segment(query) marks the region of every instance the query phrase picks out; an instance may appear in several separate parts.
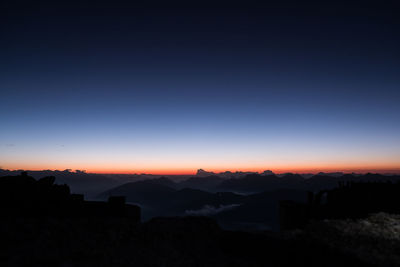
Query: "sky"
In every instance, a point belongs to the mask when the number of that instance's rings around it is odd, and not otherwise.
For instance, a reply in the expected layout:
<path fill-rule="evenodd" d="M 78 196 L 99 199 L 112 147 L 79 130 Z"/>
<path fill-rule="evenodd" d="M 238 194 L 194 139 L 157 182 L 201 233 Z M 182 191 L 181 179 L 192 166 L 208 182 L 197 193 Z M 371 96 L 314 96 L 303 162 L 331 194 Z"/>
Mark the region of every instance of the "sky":
<path fill-rule="evenodd" d="M 77 6 L 68 2 L 2 4 L 0 22 L 0 169 L 80 169 L 92 172 L 190 174 L 200 168 L 212 171 L 260 171 L 268 169 L 278 172 L 354 171 L 400 172 L 400 22 L 393 2 L 380 2 L 379 6 L 360 3 L 323 2 L 317 5 L 288 3 L 246 8 L 239 6 L 166 6 L 151 7 L 99 2 L 95 6 L 86 1 Z"/>

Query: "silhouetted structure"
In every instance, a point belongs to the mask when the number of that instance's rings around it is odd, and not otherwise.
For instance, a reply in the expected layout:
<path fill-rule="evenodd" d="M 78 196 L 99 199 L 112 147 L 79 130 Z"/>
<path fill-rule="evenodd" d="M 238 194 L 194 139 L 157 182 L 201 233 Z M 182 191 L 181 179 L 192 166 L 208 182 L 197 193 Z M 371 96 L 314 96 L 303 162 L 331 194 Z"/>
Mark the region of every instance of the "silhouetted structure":
<path fill-rule="evenodd" d="M 50 176 L 36 180 L 32 177 L 28 176 L 26 172 L 22 172 L 20 176 L 10 176 L 0 177 L 0 204 L 1 216 L 49 216 L 66 217 L 85 216 L 108 217 L 121 217 L 133 219 L 133 221 L 140 222 L 140 207 L 133 205 L 129 205 L 125 203 L 125 197 L 110 197 L 108 202 L 94 201 L 85 201 L 83 195 L 77 194 L 71 194 L 68 185 L 60 185 L 54 184 L 56 177 Z"/>
<path fill-rule="evenodd" d="M 383 212 L 396 214 L 400 214 L 400 207 L 398 204 L 400 201 L 400 183 L 384 182 L 359 182 L 348 181 L 344 182 L 339 182 L 339 186 L 331 190 L 323 190 L 316 193 L 308 192 L 308 203 L 300 203 L 292 201 L 280 201 L 280 223 L 281 229 L 288 229 L 301 228 L 306 225 L 308 221 L 312 220 L 331 219 L 340 219 L 349 218 L 353 219 L 365 217 L 372 213 Z"/>

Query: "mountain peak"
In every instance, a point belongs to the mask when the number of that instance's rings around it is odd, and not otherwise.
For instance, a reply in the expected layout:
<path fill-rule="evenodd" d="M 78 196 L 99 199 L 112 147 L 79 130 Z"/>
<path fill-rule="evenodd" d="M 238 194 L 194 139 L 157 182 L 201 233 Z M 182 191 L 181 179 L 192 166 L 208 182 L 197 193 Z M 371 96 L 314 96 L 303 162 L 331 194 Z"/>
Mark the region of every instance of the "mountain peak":
<path fill-rule="evenodd" d="M 197 176 L 202 176 L 200 177 L 215 175 L 215 173 L 213 172 L 209 172 L 202 169 L 198 169 L 196 175 Z"/>

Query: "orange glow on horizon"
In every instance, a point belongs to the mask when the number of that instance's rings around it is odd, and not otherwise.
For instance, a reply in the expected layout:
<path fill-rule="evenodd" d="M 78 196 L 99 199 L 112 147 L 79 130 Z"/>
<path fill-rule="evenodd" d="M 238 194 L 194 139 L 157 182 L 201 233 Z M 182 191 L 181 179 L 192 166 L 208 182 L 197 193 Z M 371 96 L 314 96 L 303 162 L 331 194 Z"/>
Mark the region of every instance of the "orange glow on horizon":
<path fill-rule="evenodd" d="M 392 168 L 388 169 L 384 168 L 358 168 L 352 169 L 342 168 L 336 169 L 326 168 L 320 169 L 322 168 L 314 169 L 309 168 L 299 169 L 291 169 L 293 168 L 283 169 L 265 168 L 263 169 L 239 169 L 235 170 L 231 169 L 202 169 L 207 172 L 221 173 L 229 171 L 233 173 L 236 172 L 256 172 L 261 173 L 266 170 L 270 170 L 276 174 L 287 173 L 310 173 L 315 174 L 321 172 L 328 172 L 359 173 L 400 173 L 400 168 Z M 108 174 L 141 174 L 164 175 L 195 175 L 198 170 L 142 170 L 138 171 L 126 170 L 88 170 L 87 173 Z"/>
<path fill-rule="evenodd" d="M 313 173 L 324 172 L 365 173 L 369 172 L 376 173 L 400 173 L 400 167 L 396 166 L 359 166 L 353 165 L 341 166 L 337 165 L 323 166 L 296 166 L 294 165 L 289 167 L 266 167 L 262 168 L 258 167 L 248 168 L 208 168 L 204 167 L 203 170 L 210 172 L 219 173 L 229 171 L 234 172 L 238 171 L 245 172 L 257 172 L 261 173 L 266 170 L 270 170 L 277 174 L 290 172 L 293 173 Z M 26 166 L 21 168 L 4 168 L 2 169 L 19 170 L 29 170 L 33 171 L 48 170 L 57 170 L 62 171 L 66 169 L 71 169 L 72 171 L 79 170 L 84 170 L 88 173 L 107 174 L 142 174 L 165 175 L 195 175 L 198 168 L 160 168 L 136 169 L 114 168 L 81 168 L 83 167 L 70 168 L 56 167 L 50 168 L 35 166 Z"/>

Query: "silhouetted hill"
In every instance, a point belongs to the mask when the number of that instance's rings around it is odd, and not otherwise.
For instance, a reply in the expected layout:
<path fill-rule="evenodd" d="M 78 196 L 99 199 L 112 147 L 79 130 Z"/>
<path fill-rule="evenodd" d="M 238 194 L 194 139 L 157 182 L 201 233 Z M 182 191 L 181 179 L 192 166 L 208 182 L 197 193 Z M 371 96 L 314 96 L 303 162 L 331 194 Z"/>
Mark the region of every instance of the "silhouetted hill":
<path fill-rule="evenodd" d="M 397 231 L 400 224 L 400 216 L 381 213 L 359 220 L 342 220 L 312 221 L 301 230 L 273 233 L 266 231 L 277 209 L 277 202 L 283 199 L 297 201 L 303 201 L 306 193 L 296 190 L 280 190 L 248 195 L 240 195 L 229 192 L 213 193 L 187 188 L 179 190 L 166 186 L 171 182 L 164 178 L 130 183 L 114 188 L 114 193 L 135 193 L 143 198 L 160 194 L 159 205 L 167 212 L 185 211 L 182 215 L 208 215 L 208 217 L 200 216 L 158 217 L 140 224 L 140 208 L 130 205 L 125 205 L 123 197 L 111 197 L 108 202 L 83 201 L 83 196 L 70 194 L 68 185 L 55 185 L 55 177 L 45 177 L 37 180 L 24 173 L 18 176 L 0 177 L 0 208 L 1 212 L 0 229 L 0 266 L 75 266 L 90 267 L 113 266 L 312 266 L 379 266 L 400 266 L 397 252 L 400 247 L 400 236 Z M 330 215 L 353 216 L 352 210 L 358 210 L 364 214 L 384 208 L 388 211 L 398 212 L 397 202 L 400 184 L 351 182 L 329 191 L 324 206 L 320 206 L 318 195 L 311 197 L 311 215 L 318 214 L 325 209 Z M 250 232 L 225 231 L 218 224 L 228 228 L 254 230 Z M 375 179 L 380 176 L 367 174 L 367 178 Z"/>
<path fill-rule="evenodd" d="M 281 189 L 292 189 L 310 191 L 328 189 L 336 187 L 340 181 L 400 181 L 400 176 L 396 175 L 389 176 L 378 174 L 368 174 L 362 175 L 353 175 L 347 174 L 339 176 L 316 175 L 309 178 L 304 178 L 300 175 L 296 174 L 287 174 L 280 177 L 273 175 L 262 176 L 256 174 L 248 175 L 240 179 L 229 179 L 224 181 L 216 187 L 218 190 L 229 191 L 244 193 L 251 193 L 276 190 Z"/>
<path fill-rule="evenodd" d="M 175 212 L 176 215 L 184 215 L 184 212 L 189 209 L 198 209 L 206 205 L 220 205 L 219 201 L 216 199 L 215 194 L 200 190 L 188 188 L 184 188 L 173 193 L 169 198 L 165 200 L 165 206 L 167 206 L 169 210 Z"/>
<path fill-rule="evenodd" d="M 84 217 L 88 216 L 101 217 L 114 217 L 119 216 L 130 218 L 139 223 L 140 217 L 140 208 L 137 206 L 125 204 L 125 198 L 121 196 L 110 197 L 107 202 L 85 201 L 83 195 L 71 194 L 69 186 L 65 184 L 61 185 L 55 183 L 56 178 L 52 176 L 48 176 L 37 180 L 30 176 L 26 172 L 22 172 L 21 175 L 0 177 L 0 214 L 4 217 L 27 217 L 49 216 L 66 217 Z"/>
<path fill-rule="evenodd" d="M 185 211 L 188 209 L 198 209 L 206 205 L 218 205 L 222 202 L 215 194 L 196 189 L 185 188 L 178 190 L 162 184 L 166 181 L 164 179 L 160 185 L 159 180 L 144 180 L 146 181 L 141 181 L 122 185 L 107 191 L 99 195 L 99 199 L 104 199 L 109 196 L 118 195 L 122 195 L 126 196 L 128 202 L 136 203 L 143 208 L 143 217 L 146 219 L 156 216 L 168 216 L 185 215 Z"/>
<path fill-rule="evenodd" d="M 122 195 L 126 196 L 127 200 L 141 206 L 142 210 L 143 219 L 146 220 L 156 216 L 174 216 L 197 215 L 213 216 L 218 219 L 218 222 L 231 229 L 249 229 L 253 227 L 267 229 L 271 229 L 275 230 L 279 229 L 278 224 L 278 204 L 280 200 L 305 201 L 306 195 L 306 191 L 292 190 L 283 190 L 267 192 L 250 195 L 241 195 L 230 192 L 221 192 L 213 193 L 197 189 L 187 188 L 179 190 L 159 184 L 160 180 L 146 180 L 122 185 L 107 191 L 98 196 L 104 199 L 109 196 L 118 195 Z"/>
<path fill-rule="evenodd" d="M 215 191 L 218 185 L 222 183 L 224 180 L 223 178 L 216 176 L 207 176 L 203 177 L 192 177 L 179 183 L 178 186 L 180 188 L 188 188 L 199 189 L 207 191 Z"/>
<path fill-rule="evenodd" d="M 270 191 L 278 189 L 287 188 L 298 188 L 305 179 L 298 175 L 286 175 L 283 177 L 279 177 L 272 175 L 263 176 L 256 174 L 251 174 L 253 175 L 248 175 L 243 178 L 237 179 L 230 179 L 224 181 L 216 187 L 220 190 L 238 192 L 246 193 L 250 193 L 266 191 Z"/>
<path fill-rule="evenodd" d="M 356 236 L 340 235 L 341 231 L 332 232 L 332 226 L 320 226 L 304 232 L 298 232 L 288 235 L 273 235 L 267 232 L 248 233 L 244 232 L 224 231 L 212 219 L 203 217 L 184 217 L 156 218 L 142 224 L 133 224 L 123 218 L 110 220 L 106 218 L 102 219 L 52 218 L 32 218 L 0 220 L 0 246 L 0 266 L 20 267 L 31 266 L 78 266 L 82 267 L 131 266 L 171 266 L 178 267 L 201 266 L 258 266 L 281 266 L 285 267 L 302 266 L 317 267 L 358 266 L 362 267 L 373 266 L 400 266 L 396 261 L 396 249 L 399 243 L 397 239 L 384 247 L 391 249 L 384 251 L 377 246 L 386 240 L 380 239 L 380 243 L 366 242 Z M 391 256 L 391 261 L 383 261 L 381 255 Z M 377 263 L 384 263 L 377 265 L 368 265 L 372 258 Z M 360 244 L 364 245 L 360 254 Z M 343 251 L 344 244 L 347 250 Z"/>
<path fill-rule="evenodd" d="M 331 219 L 353 219 L 364 218 L 373 213 L 384 212 L 395 214 L 400 214 L 400 209 L 398 204 L 400 200 L 400 181 L 395 182 L 376 179 L 381 177 L 377 175 L 366 175 L 357 181 L 351 180 L 339 182 L 339 186 L 332 189 L 321 190 L 316 192 L 308 192 L 306 203 L 286 200 L 280 202 L 280 218 L 282 229 L 304 228 L 310 221 L 316 220 Z"/>
<path fill-rule="evenodd" d="M 164 204 L 159 201 L 166 200 L 177 190 L 169 186 L 172 182 L 165 178 L 158 179 L 154 179 L 146 180 L 124 184 L 112 189 L 106 191 L 102 193 L 98 197 L 105 200 L 108 196 L 119 195 L 125 196 L 128 202 L 135 203 L 146 206 L 159 206 Z"/>
<path fill-rule="evenodd" d="M 158 185 L 162 185 L 173 188 L 176 188 L 177 184 L 175 182 L 168 178 L 163 176 L 163 177 L 151 179 L 142 180 L 149 183 Z"/>
<path fill-rule="evenodd" d="M 288 200 L 297 201 L 302 203 L 306 201 L 306 192 L 297 190 L 279 190 L 275 191 L 266 192 L 243 196 L 240 200 L 237 199 L 231 203 L 237 203 L 241 204 L 232 209 L 228 209 L 212 216 L 225 228 L 232 229 L 248 229 L 273 230 L 275 231 L 279 230 L 279 222 L 278 218 L 279 210 L 279 202 L 283 200 Z"/>
<path fill-rule="evenodd" d="M 43 177 L 50 176 L 55 176 L 55 183 L 60 184 L 68 184 L 71 189 L 71 192 L 79 194 L 84 194 L 89 198 L 98 194 L 108 189 L 127 182 L 128 180 L 118 179 L 104 175 L 88 173 L 78 170 L 74 172 L 70 170 L 58 171 L 42 170 L 44 171 L 28 171 L 29 175 L 36 179 Z M 21 171 L 14 171 L 4 170 L 0 169 L 0 176 L 14 176 L 19 175 Z"/>

